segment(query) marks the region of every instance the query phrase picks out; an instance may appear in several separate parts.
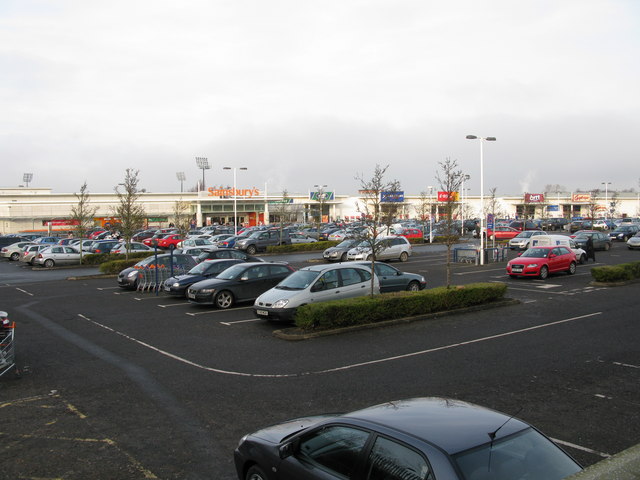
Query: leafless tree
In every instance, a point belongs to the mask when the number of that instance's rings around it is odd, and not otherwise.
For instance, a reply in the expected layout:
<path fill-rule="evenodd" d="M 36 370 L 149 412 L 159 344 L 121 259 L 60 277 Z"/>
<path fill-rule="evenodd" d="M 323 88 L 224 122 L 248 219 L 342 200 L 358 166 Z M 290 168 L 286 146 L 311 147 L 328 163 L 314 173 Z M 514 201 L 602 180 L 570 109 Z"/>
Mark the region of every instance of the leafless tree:
<path fill-rule="evenodd" d="M 114 189 L 119 202 L 114 209 L 114 215 L 120 220 L 120 232 L 123 239 L 128 246 L 132 237 L 136 231 L 144 226 L 146 219 L 146 213 L 140 201 L 140 192 L 138 188 L 139 176 L 139 171 L 128 168 L 126 170 L 124 182 L 113 188 Z M 122 193 L 119 189 L 119 185 L 123 188 Z M 127 250 L 127 259 L 128 257 L 128 248 Z"/>
<path fill-rule="evenodd" d="M 443 236 L 447 249 L 446 274 L 446 285 L 448 289 L 451 284 L 451 248 L 459 239 L 458 232 L 455 227 L 453 215 L 457 204 L 457 196 L 463 181 L 463 176 L 462 172 L 458 167 L 457 161 L 447 157 L 444 162 L 439 162 L 440 170 L 436 172 L 436 179 L 443 191 L 447 193 L 447 199 L 444 203 L 444 219 Z"/>
<path fill-rule="evenodd" d="M 174 203 L 173 209 L 172 216 L 173 223 L 179 234 L 185 239 L 191 227 L 191 221 L 193 217 L 191 211 L 190 203 L 180 199 Z"/>
<path fill-rule="evenodd" d="M 600 189 L 593 189 L 589 192 L 590 194 L 590 198 L 588 204 L 586 205 L 588 213 L 589 218 L 594 219 L 596 218 L 596 215 L 600 206 L 599 204 L 600 194 Z"/>
<path fill-rule="evenodd" d="M 81 187 L 79 193 L 74 193 L 78 201 L 76 205 L 72 206 L 71 211 L 71 218 L 76 224 L 75 230 L 76 236 L 80 238 L 79 251 L 80 249 L 80 263 L 82 263 L 82 258 L 83 254 L 82 245 L 83 240 L 86 236 L 88 231 L 94 224 L 93 218 L 98 208 L 90 205 L 90 200 L 86 180 Z"/>

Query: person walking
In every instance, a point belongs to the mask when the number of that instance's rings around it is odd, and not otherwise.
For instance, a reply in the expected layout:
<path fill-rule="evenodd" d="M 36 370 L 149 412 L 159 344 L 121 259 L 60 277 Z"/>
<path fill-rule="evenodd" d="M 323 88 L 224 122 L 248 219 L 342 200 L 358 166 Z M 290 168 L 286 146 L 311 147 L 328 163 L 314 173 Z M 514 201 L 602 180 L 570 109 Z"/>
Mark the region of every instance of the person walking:
<path fill-rule="evenodd" d="M 586 251 L 587 261 L 591 258 L 595 262 L 596 262 L 595 255 L 595 251 L 592 237 L 588 236 L 586 244 Z"/>

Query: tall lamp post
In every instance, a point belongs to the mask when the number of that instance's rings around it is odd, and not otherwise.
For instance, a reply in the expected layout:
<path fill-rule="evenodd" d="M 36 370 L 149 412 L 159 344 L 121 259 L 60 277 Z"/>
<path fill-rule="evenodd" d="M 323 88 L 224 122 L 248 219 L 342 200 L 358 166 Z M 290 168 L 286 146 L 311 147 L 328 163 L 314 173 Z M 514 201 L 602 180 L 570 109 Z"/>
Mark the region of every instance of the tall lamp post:
<path fill-rule="evenodd" d="M 181 194 L 183 191 L 183 183 L 186 179 L 185 173 L 183 172 L 176 172 L 176 176 L 178 181 L 180 181 L 181 189 Z"/>
<path fill-rule="evenodd" d="M 242 170 L 246 171 L 248 169 L 245 167 L 223 167 L 223 170 L 233 170 L 233 185 L 234 217 L 234 234 L 237 235 L 237 226 L 238 222 L 237 209 L 237 187 L 236 182 L 237 170 Z"/>
<path fill-rule="evenodd" d="M 429 205 L 430 209 L 429 214 L 430 227 L 429 238 L 429 242 L 432 243 L 433 241 L 433 211 L 432 198 L 433 186 L 428 186 L 429 192 Z"/>
<path fill-rule="evenodd" d="M 601 184 L 605 185 L 605 219 L 606 221 L 608 216 L 607 214 L 609 210 L 608 197 L 608 185 L 609 185 L 613 182 L 601 182 Z"/>
<path fill-rule="evenodd" d="M 195 157 L 198 168 L 202 170 L 202 190 L 205 190 L 205 170 L 211 168 L 206 157 Z"/>
<path fill-rule="evenodd" d="M 480 236 L 480 265 L 484 265 L 484 249 L 485 221 L 486 217 L 484 209 L 484 183 L 483 179 L 484 175 L 483 154 L 483 143 L 486 141 L 496 141 L 496 137 L 480 137 L 473 135 L 467 135 L 466 139 L 474 140 L 476 139 L 480 140 L 480 193 L 481 213 Z"/>

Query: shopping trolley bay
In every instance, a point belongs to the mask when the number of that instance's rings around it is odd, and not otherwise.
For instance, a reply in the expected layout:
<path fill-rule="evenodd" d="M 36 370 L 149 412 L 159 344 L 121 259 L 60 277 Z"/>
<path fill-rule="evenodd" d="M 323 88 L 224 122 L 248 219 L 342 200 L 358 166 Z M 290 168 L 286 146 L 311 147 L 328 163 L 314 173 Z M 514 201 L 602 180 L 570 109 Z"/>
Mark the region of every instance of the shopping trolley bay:
<path fill-rule="evenodd" d="M 637 284 L 612 288 L 591 285 L 588 265 L 579 267 L 575 275 L 554 275 L 545 280 L 507 278 L 503 263 L 476 264 L 459 262 L 452 266 L 452 284 L 504 281 L 508 286 L 508 296 L 520 302 L 500 309 L 480 311 L 296 342 L 285 341 L 271 334 L 284 326 L 253 318 L 250 304 L 240 304 L 225 310 L 193 304 L 155 289 L 131 290 L 119 288 L 115 278 L 95 278 L 92 271 L 72 270 L 54 279 L 51 271 L 18 270 L 13 263 L 0 262 L 2 309 L 16 323 L 14 349 L 20 379 L 12 371 L 0 378 L 0 405 L 4 417 L 0 435 L 6 448 L 1 463 L 7 478 L 235 478 L 232 453 L 243 434 L 289 418 L 331 411 L 347 411 L 385 401 L 422 396 L 457 398 L 513 414 L 541 428 L 585 466 L 633 445 L 640 436 L 640 359 L 638 355 Z M 409 262 L 394 265 L 427 278 L 428 288 L 445 284 L 445 250 L 416 249 Z M 598 255 L 598 264 L 622 263 L 635 253 L 618 248 Z M 312 255 L 287 258 L 297 269 L 315 260 Z"/>

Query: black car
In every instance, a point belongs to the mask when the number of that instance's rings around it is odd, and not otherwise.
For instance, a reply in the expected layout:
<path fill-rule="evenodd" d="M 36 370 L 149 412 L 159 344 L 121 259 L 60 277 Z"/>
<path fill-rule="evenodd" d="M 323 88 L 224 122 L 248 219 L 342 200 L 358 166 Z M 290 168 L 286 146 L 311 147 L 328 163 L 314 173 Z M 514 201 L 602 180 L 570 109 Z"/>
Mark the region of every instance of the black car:
<path fill-rule="evenodd" d="M 102 240 L 96 241 L 92 244 L 90 248 L 89 253 L 95 254 L 106 253 L 110 253 L 113 248 L 121 242 L 116 239 L 113 240 Z"/>
<path fill-rule="evenodd" d="M 242 260 L 248 262 L 263 262 L 264 260 L 258 257 L 252 256 L 244 252 L 239 250 L 223 248 L 213 249 L 207 250 L 198 255 L 199 261 L 211 260 L 216 259 L 237 259 Z"/>
<path fill-rule="evenodd" d="M 593 244 L 594 250 L 601 250 L 608 251 L 611 247 L 611 240 L 609 236 L 605 233 L 597 231 L 590 230 L 578 231 L 573 239 L 577 247 L 584 249 L 586 249 L 586 246 L 588 238 L 591 237 Z"/>
<path fill-rule="evenodd" d="M 147 268 L 154 267 L 158 267 L 170 269 L 172 264 L 171 260 L 173 257 L 173 262 L 174 274 L 180 271 L 185 273 L 195 266 L 198 262 L 195 258 L 189 255 L 175 254 L 162 254 L 157 256 L 157 265 L 155 262 L 155 255 L 149 256 L 137 263 L 132 267 L 123 270 L 118 274 L 117 281 L 120 288 L 137 290 L 140 279 L 142 275 L 141 270 Z"/>
<path fill-rule="evenodd" d="M 261 294 L 273 287 L 296 270 L 286 263 L 248 262 L 250 263 L 242 263 L 229 267 L 215 278 L 198 282 L 190 286 L 187 291 L 187 298 L 191 303 L 215 305 L 216 307 L 224 309 L 229 308 L 238 302 L 254 300 Z"/>
<path fill-rule="evenodd" d="M 399 291 L 416 291 L 423 290 L 426 286 L 426 279 L 421 275 L 401 271 L 394 267 L 383 262 L 375 262 L 374 267 L 375 271 L 380 283 L 380 293 Z M 353 262 L 355 263 L 370 268 L 371 262 Z"/>
<path fill-rule="evenodd" d="M 341 415 L 335 414 L 304 417 L 270 426 L 242 438 L 234 453 L 236 471 L 239 480 L 284 480 L 377 479 L 446 480 L 531 479 L 559 480 L 582 470 L 581 466 L 550 439 L 529 424 L 506 414 L 461 401 L 444 398 L 415 398 L 390 402 Z"/>
<path fill-rule="evenodd" d="M 619 241 L 626 241 L 630 238 L 634 236 L 639 230 L 636 225 L 623 225 L 616 227 L 616 229 L 609 233 L 610 240 Z"/>
<path fill-rule="evenodd" d="M 172 295 L 184 297 L 188 287 L 197 282 L 218 276 L 217 275 L 231 266 L 244 262 L 240 259 L 218 259 L 216 260 L 206 260 L 194 267 L 185 274 L 171 277 L 165 281 L 163 286 L 165 293 Z"/>

